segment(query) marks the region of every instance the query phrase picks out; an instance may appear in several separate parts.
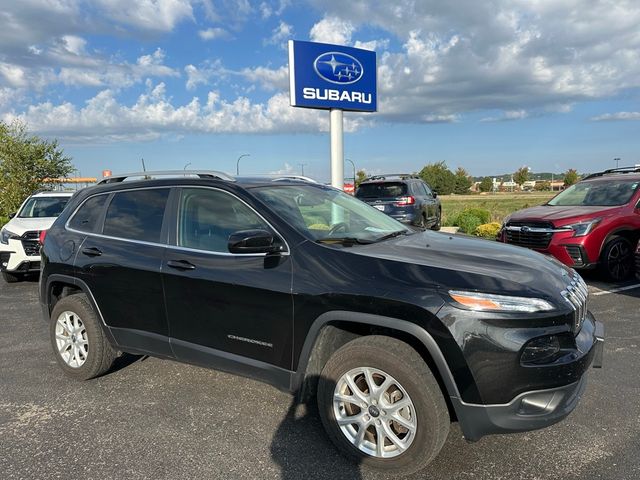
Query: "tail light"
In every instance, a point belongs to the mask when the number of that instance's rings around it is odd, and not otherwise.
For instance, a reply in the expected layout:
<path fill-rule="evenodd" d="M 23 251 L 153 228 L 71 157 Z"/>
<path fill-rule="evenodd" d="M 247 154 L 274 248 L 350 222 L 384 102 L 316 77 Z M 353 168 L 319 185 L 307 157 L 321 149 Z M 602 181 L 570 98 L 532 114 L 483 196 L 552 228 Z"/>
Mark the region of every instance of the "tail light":
<path fill-rule="evenodd" d="M 402 206 L 411 205 L 415 204 L 415 197 L 413 196 L 407 196 L 403 197 L 400 197 L 398 202 L 396 202 L 397 207 L 398 206 Z"/>
<path fill-rule="evenodd" d="M 40 245 L 43 245 L 46 237 L 47 231 L 48 230 L 44 230 L 40 231 L 38 240 Z"/>

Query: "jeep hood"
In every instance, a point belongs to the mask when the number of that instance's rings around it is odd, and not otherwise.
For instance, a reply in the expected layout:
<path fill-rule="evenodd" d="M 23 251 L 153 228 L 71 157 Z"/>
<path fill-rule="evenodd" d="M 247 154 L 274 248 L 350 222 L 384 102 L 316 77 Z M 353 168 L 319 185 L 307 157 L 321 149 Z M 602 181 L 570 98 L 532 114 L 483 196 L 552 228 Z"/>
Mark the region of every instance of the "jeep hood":
<path fill-rule="evenodd" d="M 560 292 L 565 289 L 574 272 L 553 258 L 524 248 L 462 235 L 452 235 L 427 231 L 372 244 L 351 248 L 350 252 L 386 261 L 405 263 L 406 276 L 420 278 L 419 283 L 432 287 L 446 289 L 462 289 L 509 295 L 545 297 L 558 299 Z M 398 269 L 387 263 L 383 268 L 389 272 L 394 269 L 398 278 Z M 420 267 L 418 273 L 415 267 Z"/>

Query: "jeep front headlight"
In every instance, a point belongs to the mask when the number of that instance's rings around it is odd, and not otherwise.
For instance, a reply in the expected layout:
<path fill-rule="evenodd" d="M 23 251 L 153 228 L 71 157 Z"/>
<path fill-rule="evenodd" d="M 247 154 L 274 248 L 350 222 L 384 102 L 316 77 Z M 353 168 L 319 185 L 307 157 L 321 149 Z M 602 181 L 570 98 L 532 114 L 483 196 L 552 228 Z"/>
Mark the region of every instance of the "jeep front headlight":
<path fill-rule="evenodd" d="M 452 290 L 448 293 L 454 301 L 467 308 L 476 311 L 513 312 L 527 312 L 531 313 L 536 312 L 550 311 L 556 309 L 551 303 L 543 299 L 537 298 L 510 296 L 463 291 Z"/>

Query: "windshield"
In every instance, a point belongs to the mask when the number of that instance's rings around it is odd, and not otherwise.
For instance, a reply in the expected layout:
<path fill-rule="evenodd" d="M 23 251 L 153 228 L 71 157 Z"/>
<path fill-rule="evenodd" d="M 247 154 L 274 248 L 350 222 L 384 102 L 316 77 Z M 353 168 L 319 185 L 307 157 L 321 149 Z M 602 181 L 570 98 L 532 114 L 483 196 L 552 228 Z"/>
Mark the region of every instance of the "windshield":
<path fill-rule="evenodd" d="M 58 217 L 64 208 L 70 197 L 32 197 L 27 201 L 19 213 L 18 218 L 24 218 Z"/>
<path fill-rule="evenodd" d="M 556 206 L 619 206 L 628 203 L 640 184 L 639 180 L 618 180 L 616 181 L 598 181 L 577 183 L 568 188 L 549 201 L 547 205 Z"/>
<path fill-rule="evenodd" d="M 398 197 L 407 194 L 407 188 L 406 184 L 399 182 L 388 182 L 386 183 L 371 183 L 361 184 L 357 190 L 356 197 L 361 198 L 379 198 Z"/>
<path fill-rule="evenodd" d="M 287 186 L 272 186 L 256 188 L 253 193 L 304 235 L 316 241 L 349 241 L 353 243 L 369 243 L 382 240 L 394 235 L 413 233 L 408 228 L 385 214 L 351 196 L 329 187 L 291 185 Z"/>

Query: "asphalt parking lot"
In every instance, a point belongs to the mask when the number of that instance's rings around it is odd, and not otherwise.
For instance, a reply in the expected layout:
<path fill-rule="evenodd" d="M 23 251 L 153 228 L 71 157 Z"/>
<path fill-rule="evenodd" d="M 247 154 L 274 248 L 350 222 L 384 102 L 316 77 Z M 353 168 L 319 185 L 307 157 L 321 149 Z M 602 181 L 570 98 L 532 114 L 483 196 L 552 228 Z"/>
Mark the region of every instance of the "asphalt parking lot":
<path fill-rule="evenodd" d="M 0 479 L 93 478 L 97 479 L 126 478 L 314 479 L 383 478 L 344 461 L 327 440 L 314 408 L 292 405 L 292 397 L 267 385 L 215 371 L 151 358 L 121 357 L 120 368 L 100 378 L 82 383 L 67 379 L 57 367 L 49 344 L 47 328 L 40 318 L 36 280 L 10 285 L 0 282 Z M 542 431 L 485 438 L 476 443 L 465 443 L 457 426 L 453 425 L 444 449 L 429 469 L 409 478 L 448 479 L 639 479 L 640 473 L 640 286 L 637 281 L 622 285 L 623 290 L 611 293 L 612 287 L 587 276 L 592 294 L 590 309 L 607 327 L 604 369 L 590 371 L 590 384 L 577 410 L 566 421 Z"/>

